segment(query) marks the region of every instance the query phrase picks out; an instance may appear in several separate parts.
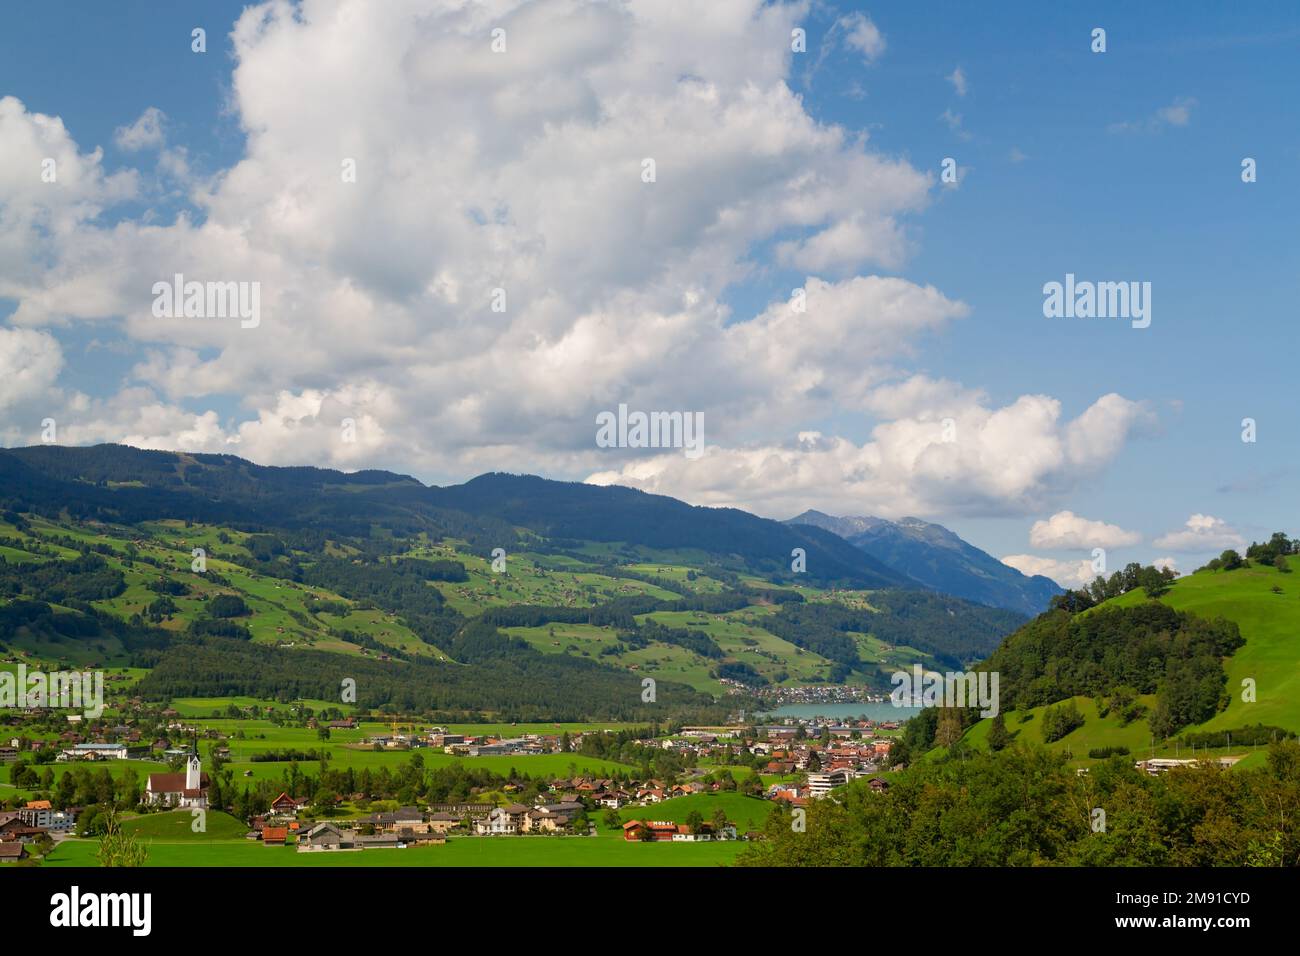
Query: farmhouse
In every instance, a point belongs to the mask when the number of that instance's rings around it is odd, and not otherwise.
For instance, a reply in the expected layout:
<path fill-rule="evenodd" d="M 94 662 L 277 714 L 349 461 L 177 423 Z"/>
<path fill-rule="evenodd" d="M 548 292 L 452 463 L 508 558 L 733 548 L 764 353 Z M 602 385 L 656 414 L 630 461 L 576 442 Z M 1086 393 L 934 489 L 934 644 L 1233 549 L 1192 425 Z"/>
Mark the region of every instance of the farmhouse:
<path fill-rule="evenodd" d="M 451 829 L 459 825 L 461 818 L 452 813 L 442 812 L 430 814 L 428 823 L 430 832 L 433 833 L 445 834 Z"/>
<path fill-rule="evenodd" d="M 270 810 L 272 814 L 291 817 L 295 817 L 298 811 L 309 802 L 304 798 L 294 798 L 283 792 L 270 803 Z"/>
<path fill-rule="evenodd" d="M 650 821 L 646 822 L 633 820 L 623 824 L 624 839 L 628 841 L 638 841 L 642 839 L 641 832 L 646 831 L 651 834 L 651 840 L 655 842 L 667 842 L 673 840 L 678 831 L 678 827 L 676 823 L 661 821 Z"/>
<path fill-rule="evenodd" d="M 356 833 L 351 830 L 344 830 L 330 822 L 321 822 L 298 838 L 297 847 L 298 852 L 311 851 L 326 851 L 352 849 L 356 848 Z"/>

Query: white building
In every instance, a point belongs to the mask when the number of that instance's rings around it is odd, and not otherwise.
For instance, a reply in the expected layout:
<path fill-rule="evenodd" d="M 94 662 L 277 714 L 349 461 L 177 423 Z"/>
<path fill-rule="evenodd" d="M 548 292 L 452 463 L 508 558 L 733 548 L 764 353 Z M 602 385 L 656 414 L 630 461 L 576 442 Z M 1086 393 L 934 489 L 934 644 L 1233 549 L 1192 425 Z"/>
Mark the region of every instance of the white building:
<path fill-rule="evenodd" d="M 209 776 L 201 771 L 201 764 L 198 756 L 191 756 L 187 762 L 185 773 L 172 773 L 150 774 L 145 794 L 145 802 L 158 805 L 187 808 L 206 808 L 208 804 Z"/>
<path fill-rule="evenodd" d="M 815 799 L 819 799 L 829 794 L 833 788 L 847 784 L 853 777 L 853 773 L 846 769 L 838 769 L 826 772 L 812 772 L 807 775 L 810 796 Z"/>

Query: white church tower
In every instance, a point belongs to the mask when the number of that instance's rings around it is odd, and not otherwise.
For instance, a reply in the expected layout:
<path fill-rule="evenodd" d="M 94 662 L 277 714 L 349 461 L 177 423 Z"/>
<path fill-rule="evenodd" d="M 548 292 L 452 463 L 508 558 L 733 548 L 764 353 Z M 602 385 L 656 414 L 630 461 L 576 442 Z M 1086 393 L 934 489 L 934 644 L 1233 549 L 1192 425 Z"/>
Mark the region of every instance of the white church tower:
<path fill-rule="evenodd" d="M 201 785 L 201 763 L 198 755 L 191 755 L 187 762 L 185 785 L 186 791 L 194 791 L 200 789 Z"/>

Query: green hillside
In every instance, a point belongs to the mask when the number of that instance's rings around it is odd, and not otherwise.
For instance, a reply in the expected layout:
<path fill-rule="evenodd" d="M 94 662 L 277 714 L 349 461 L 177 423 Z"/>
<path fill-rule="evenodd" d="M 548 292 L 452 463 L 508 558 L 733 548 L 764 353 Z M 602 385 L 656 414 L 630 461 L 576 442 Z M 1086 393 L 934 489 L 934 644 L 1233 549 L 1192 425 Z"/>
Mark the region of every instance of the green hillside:
<path fill-rule="evenodd" d="M 1246 643 L 1226 661 L 1230 699 L 1228 709 L 1196 729 L 1221 730 L 1252 724 L 1277 725 L 1300 733 L 1300 576 L 1293 572 L 1282 573 L 1269 566 L 1254 564 L 1231 571 L 1203 571 L 1181 578 L 1159 600 L 1176 609 L 1207 617 L 1222 616 L 1237 623 Z M 1256 703 L 1242 702 L 1242 681 L 1249 678 L 1256 682 Z M 1131 592 L 1113 601 L 1117 606 L 1130 606 L 1146 599 L 1141 592 Z"/>
<path fill-rule="evenodd" d="M 1089 765 L 1088 751 L 1109 747 L 1127 747 L 1135 758 L 1191 756 L 1179 739 L 1194 733 L 1231 730 L 1256 725 L 1273 726 L 1300 733 L 1300 577 L 1261 564 L 1229 571 L 1204 570 L 1181 578 L 1156 599 L 1173 609 L 1209 619 L 1224 618 L 1236 624 L 1245 643 L 1225 660 L 1227 707 L 1201 723 L 1183 728 L 1170 740 L 1154 739 L 1145 714 L 1127 722 L 1117 712 L 1099 716 L 1096 699 L 1088 696 L 1071 697 L 1085 723 L 1056 741 L 1045 744 L 1042 732 L 1043 716 L 1049 705 L 1004 712 L 1006 730 L 1018 740 L 1070 753 L 1077 764 Z M 1151 600 L 1140 587 L 1082 613 L 1089 616 L 1110 607 L 1135 608 Z M 986 749 L 993 721 L 985 718 L 967 729 L 962 742 L 978 749 Z M 1213 754 L 1245 758 L 1236 766 L 1247 767 L 1259 762 L 1257 746 L 1214 747 Z M 1255 702 L 1243 701 L 1243 680 L 1255 681 Z M 1154 693 L 1136 697 L 1149 713 L 1157 704 Z"/>

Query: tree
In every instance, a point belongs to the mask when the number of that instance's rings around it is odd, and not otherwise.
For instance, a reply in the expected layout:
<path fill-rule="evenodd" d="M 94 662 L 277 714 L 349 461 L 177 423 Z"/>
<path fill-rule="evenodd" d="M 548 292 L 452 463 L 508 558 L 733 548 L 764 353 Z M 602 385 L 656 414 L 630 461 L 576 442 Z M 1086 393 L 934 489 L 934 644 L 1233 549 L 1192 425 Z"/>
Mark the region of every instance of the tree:
<path fill-rule="evenodd" d="M 716 807 L 713 812 L 711 820 L 715 833 L 720 833 L 727 826 L 728 822 L 726 811 L 721 807 Z"/>
<path fill-rule="evenodd" d="M 704 820 L 702 814 L 698 810 L 693 810 L 687 815 L 685 823 L 692 834 L 698 834 L 702 832 Z"/>
<path fill-rule="evenodd" d="M 1006 727 L 1004 714 L 1000 711 L 992 720 L 988 736 L 989 749 L 995 752 L 1002 750 L 1012 742 L 1012 737 Z"/>
<path fill-rule="evenodd" d="M 602 823 L 606 829 L 615 830 L 621 829 L 622 823 L 619 813 L 611 807 L 606 809 L 602 817 Z"/>
<path fill-rule="evenodd" d="M 961 737 L 963 732 L 960 715 L 956 709 L 950 708 L 945 708 L 939 717 L 935 740 L 937 745 L 943 747 L 952 747 Z"/>

